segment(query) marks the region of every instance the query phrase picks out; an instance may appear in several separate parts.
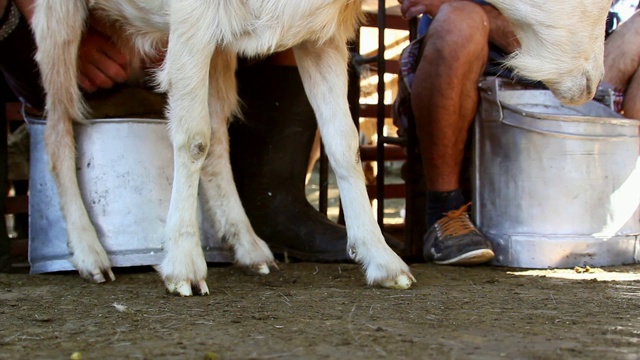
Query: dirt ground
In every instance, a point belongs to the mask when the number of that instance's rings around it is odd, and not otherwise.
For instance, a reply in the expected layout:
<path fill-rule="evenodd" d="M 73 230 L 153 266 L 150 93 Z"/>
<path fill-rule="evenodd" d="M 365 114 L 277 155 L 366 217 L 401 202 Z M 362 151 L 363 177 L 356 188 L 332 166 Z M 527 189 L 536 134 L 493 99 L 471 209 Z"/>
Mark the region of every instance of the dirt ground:
<path fill-rule="evenodd" d="M 414 264 L 411 269 L 419 282 L 411 290 L 395 291 L 366 286 L 361 272 L 355 264 L 335 264 L 292 263 L 280 265 L 281 270 L 265 277 L 247 276 L 239 269 L 229 266 L 210 267 L 208 280 L 211 296 L 183 298 L 166 295 L 158 275 L 148 269 L 120 270 L 114 283 L 99 285 L 86 283 L 73 273 L 46 275 L 0 274 L 0 359 L 104 359 L 129 358 L 152 359 L 368 359 L 378 358 L 419 359 L 587 359 L 636 359 L 640 357 L 640 281 L 589 281 L 592 276 L 640 279 L 640 266 L 595 269 L 582 273 L 573 270 L 534 272 L 488 266 L 469 268 L 443 267 L 427 264 Z M 569 274 L 576 279 L 555 278 Z"/>

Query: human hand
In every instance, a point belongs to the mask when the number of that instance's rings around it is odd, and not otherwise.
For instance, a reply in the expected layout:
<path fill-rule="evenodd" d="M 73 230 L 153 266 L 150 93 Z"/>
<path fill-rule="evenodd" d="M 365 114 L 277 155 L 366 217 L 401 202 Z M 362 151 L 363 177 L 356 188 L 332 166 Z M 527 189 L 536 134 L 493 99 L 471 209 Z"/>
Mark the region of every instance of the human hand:
<path fill-rule="evenodd" d="M 116 83 L 120 83 L 125 82 L 128 78 L 130 73 L 128 56 L 118 47 L 117 47 L 109 37 L 92 27 L 89 27 L 83 36 L 79 48 L 78 58 L 79 76 L 78 82 L 83 89 L 88 92 L 93 92 L 99 89 L 105 89 L 110 88 Z"/>
<path fill-rule="evenodd" d="M 401 5 L 401 9 L 403 16 L 407 19 L 409 19 L 425 13 L 433 17 L 438 11 L 441 6 L 445 3 L 452 0 L 397 0 Z"/>
<path fill-rule="evenodd" d="M 101 29 L 106 29 L 108 26 L 96 18 L 90 16 L 89 21 L 90 24 L 82 37 L 78 52 L 79 84 L 85 91 L 93 92 L 100 88 L 110 88 L 116 83 L 120 83 L 126 81 L 130 75 L 129 60 L 128 56 L 118 47 L 113 42 Z M 13 0 L 15 4 L 26 19 L 31 23 L 33 17 L 35 0 Z M 5 5 L 8 0 L 0 0 L 0 6 L 5 1 Z"/>

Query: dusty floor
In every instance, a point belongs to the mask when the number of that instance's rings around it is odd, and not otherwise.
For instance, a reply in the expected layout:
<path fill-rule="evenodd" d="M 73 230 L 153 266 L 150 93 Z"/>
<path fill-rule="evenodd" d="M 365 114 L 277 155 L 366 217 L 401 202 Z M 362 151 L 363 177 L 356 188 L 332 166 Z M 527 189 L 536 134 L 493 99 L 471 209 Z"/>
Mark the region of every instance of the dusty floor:
<path fill-rule="evenodd" d="M 0 274 L 0 359 L 68 359 L 76 352 L 84 359 L 140 358 L 149 359 L 289 359 L 370 359 L 374 358 L 421 359 L 507 358 L 544 359 L 635 359 L 640 357 L 640 284 L 638 280 L 617 282 L 586 280 L 593 275 L 623 276 L 639 279 L 640 266 L 618 267 L 579 274 L 572 270 L 543 272 L 544 276 L 523 276 L 521 271 L 495 267 L 458 268 L 419 264 L 411 266 L 420 283 L 405 292 L 367 287 L 357 266 L 349 264 L 280 264 L 281 271 L 264 277 L 247 276 L 237 268 L 226 266 L 210 267 L 208 281 L 212 294 L 205 297 L 182 298 L 166 295 L 158 275 L 145 269 L 121 271 L 116 282 L 104 285 L 88 284 L 72 273 L 48 275 Z M 551 276 L 570 274 L 579 279 L 562 279 Z"/>

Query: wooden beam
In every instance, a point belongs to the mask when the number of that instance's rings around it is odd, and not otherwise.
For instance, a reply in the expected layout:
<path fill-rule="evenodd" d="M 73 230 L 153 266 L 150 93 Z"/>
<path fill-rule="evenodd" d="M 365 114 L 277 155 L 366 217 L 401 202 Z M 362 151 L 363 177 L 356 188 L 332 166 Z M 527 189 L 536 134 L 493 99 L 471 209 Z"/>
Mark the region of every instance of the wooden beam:
<path fill-rule="evenodd" d="M 386 184 L 384 191 L 384 199 L 404 199 L 406 195 L 406 189 L 405 184 Z M 376 199 L 376 185 L 367 185 L 367 192 L 370 199 Z"/>
<path fill-rule="evenodd" d="M 385 161 L 393 161 L 406 160 L 406 154 L 404 150 L 401 146 L 395 145 L 391 145 L 385 144 L 384 149 L 384 157 Z M 376 145 L 364 145 L 360 147 L 360 153 L 362 161 L 376 161 L 377 147 Z"/>
<path fill-rule="evenodd" d="M 400 15 L 396 15 L 386 14 L 386 28 L 391 29 L 405 30 L 409 31 L 409 21 L 405 19 Z M 378 17 L 377 13 L 365 13 L 365 19 L 362 26 L 369 27 L 377 27 L 377 21 Z"/>
<path fill-rule="evenodd" d="M 19 196 L 7 197 L 6 200 L 5 210 L 5 214 L 14 214 L 29 213 L 29 201 L 27 195 L 21 195 Z"/>
<path fill-rule="evenodd" d="M 373 118 L 377 118 L 377 104 L 360 104 L 359 115 L 360 117 Z M 385 114 L 385 118 L 391 118 L 392 116 L 392 105 L 385 105 L 384 114 Z"/>

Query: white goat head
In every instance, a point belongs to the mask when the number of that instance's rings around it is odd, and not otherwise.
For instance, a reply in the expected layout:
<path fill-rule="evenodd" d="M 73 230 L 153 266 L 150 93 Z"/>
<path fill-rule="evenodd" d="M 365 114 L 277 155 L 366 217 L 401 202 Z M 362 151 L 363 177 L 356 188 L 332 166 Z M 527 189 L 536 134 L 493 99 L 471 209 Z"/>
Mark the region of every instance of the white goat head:
<path fill-rule="evenodd" d="M 522 48 L 508 58 L 506 64 L 515 70 L 518 74 L 528 78 L 541 81 L 550 88 L 556 97 L 564 103 L 574 105 L 586 102 L 594 96 L 596 89 L 604 74 L 603 57 L 604 47 L 605 21 L 612 0 L 488 0 L 506 16 L 513 26 Z"/>

